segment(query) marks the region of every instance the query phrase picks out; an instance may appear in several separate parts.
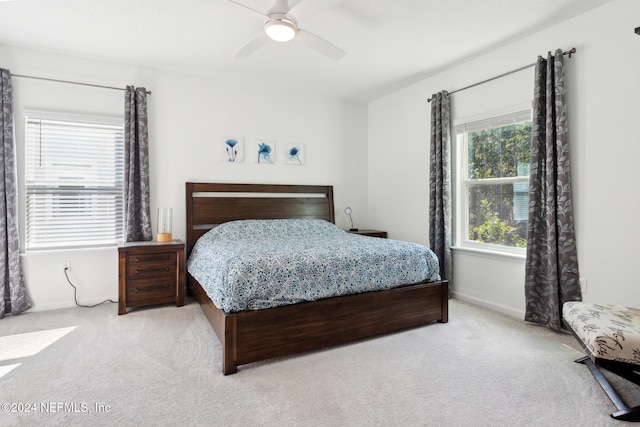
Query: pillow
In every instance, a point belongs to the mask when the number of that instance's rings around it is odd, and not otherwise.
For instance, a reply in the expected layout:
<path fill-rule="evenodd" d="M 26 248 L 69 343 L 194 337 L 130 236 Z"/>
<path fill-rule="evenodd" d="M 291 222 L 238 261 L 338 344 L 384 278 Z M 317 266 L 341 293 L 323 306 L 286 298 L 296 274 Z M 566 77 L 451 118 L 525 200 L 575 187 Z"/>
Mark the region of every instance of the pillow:
<path fill-rule="evenodd" d="M 345 232 L 329 221 L 318 219 L 271 219 L 269 220 L 241 220 L 226 222 L 216 227 L 209 232 L 214 235 L 216 239 L 229 240 L 233 240 L 249 238 L 253 240 L 260 239 L 273 239 L 297 237 L 314 237 L 334 235 L 337 233 L 343 233 Z"/>

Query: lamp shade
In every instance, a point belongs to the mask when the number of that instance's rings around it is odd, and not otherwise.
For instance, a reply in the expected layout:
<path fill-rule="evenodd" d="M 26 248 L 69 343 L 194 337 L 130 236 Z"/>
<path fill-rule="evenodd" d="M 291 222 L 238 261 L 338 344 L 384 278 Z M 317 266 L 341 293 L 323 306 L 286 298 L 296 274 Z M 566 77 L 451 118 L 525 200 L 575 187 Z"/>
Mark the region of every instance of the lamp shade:
<path fill-rule="evenodd" d="M 351 224 L 351 229 L 350 227 L 349 231 L 358 231 L 358 229 L 356 228 L 354 228 L 353 222 L 351 214 L 352 214 L 352 210 L 350 207 L 346 207 L 344 211 L 349 217 Z"/>

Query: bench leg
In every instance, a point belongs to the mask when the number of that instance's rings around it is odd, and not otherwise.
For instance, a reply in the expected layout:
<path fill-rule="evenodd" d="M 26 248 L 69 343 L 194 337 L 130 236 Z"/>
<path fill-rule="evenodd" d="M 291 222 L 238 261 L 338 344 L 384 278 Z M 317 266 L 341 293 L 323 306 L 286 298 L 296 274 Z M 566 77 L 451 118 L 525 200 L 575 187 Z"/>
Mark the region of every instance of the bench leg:
<path fill-rule="evenodd" d="M 616 391 L 589 356 L 585 356 L 578 359 L 574 362 L 586 364 L 594 377 L 616 407 L 618 410 L 610 415 L 615 419 L 627 421 L 640 421 L 640 406 L 629 408 Z"/>
<path fill-rule="evenodd" d="M 640 421 L 640 406 L 635 406 L 637 407 L 629 408 L 612 413 L 611 415 L 614 419 L 626 421 L 635 422 Z"/>

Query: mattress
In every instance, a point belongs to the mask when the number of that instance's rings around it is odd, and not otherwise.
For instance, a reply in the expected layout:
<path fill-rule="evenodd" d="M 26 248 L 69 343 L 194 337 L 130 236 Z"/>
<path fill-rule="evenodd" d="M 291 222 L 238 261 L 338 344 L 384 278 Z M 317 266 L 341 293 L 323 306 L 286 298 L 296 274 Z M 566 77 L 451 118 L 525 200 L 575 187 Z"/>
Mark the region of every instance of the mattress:
<path fill-rule="evenodd" d="M 188 272 L 198 281 L 215 305 L 226 312 L 262 309 L 338 296 L 392 288 L 405 284 L 440 280 L 438 259 L 429 248 L 415 243 L 350 234 L 325 220 L 291 220 L 246 220 L 227 222 L 216 227 L 197 240 L 187 263 Z"/>

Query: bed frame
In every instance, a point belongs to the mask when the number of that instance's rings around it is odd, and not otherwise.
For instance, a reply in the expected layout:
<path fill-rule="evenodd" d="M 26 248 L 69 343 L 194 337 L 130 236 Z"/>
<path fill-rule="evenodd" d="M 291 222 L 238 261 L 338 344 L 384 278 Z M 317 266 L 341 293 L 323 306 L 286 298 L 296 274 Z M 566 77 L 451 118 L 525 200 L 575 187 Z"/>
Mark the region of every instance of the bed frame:
<path fill-rule="evenodd" d="M 395 331 L 436 322 L 446 323 L 448 319 L 448 281 L 410 284 L 392 289 L 338 297 L 268 309 L 228 313 L 217 308 L 209 298 L 197 280 L 188 275 L 188 287 L 199 303 L 222 344 L 223 352 L 222 370 L 225 375 L 235 373 L 240 365 L 282 356 L 334 346 Z M 193 183 L 186 182 L 187 239 L 187 257 L 189 256 L 197 239 L 212 228 L 226 221 L 242 219 L 284 219 L 288 218 L 323 219 L 335 223 L 332 186 L 239 184 Z"/>

